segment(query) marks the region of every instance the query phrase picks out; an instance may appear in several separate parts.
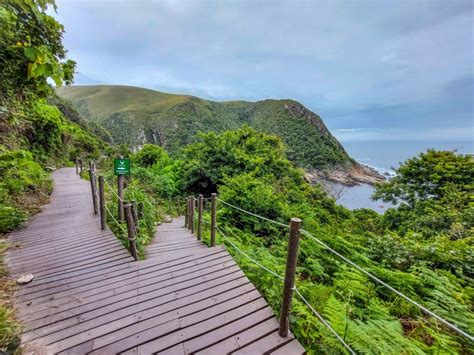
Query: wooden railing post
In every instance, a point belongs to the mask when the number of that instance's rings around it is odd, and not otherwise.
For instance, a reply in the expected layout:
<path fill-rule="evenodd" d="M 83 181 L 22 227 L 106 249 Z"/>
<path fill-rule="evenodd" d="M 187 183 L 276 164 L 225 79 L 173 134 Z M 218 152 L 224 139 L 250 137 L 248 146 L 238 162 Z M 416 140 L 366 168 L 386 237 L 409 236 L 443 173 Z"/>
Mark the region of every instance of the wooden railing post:
<path fill-rule="evenodd" d="M 195 200 L 194 196 L 191 196 L 190 201 L 190 227 L 191 233 L 195 233 L 195 225 L 194 221 L 195 209 Z"/>
<path fill-rule="evenodd" d="M 185 208 L 185 226 L 187 229 L 188 225 L 188 221 L 189 211 L 188 212 L 189 206 L 189 197 L 186 201 Z"/>
<path fill-rule="evenodd" d="M 125 217 L 127 225 L 128 238 L 129 242 L 130 251 L 132 255 L 137 262 L 138 258 L 138 255 L 136 243 L 136 228 L 133 217 L 132 209 L 132 205 L 128 203 L 124 205 Z"/>
<path fill-rule="evenodd" d="M 117 195 L 118 195 L 118 218 L 119 222 L 123 222 L 124 220 L 124 204 L 123 199 L 124 179 L 124 175 L 118 175 Z"/>
<path fill-rule="evenodd" d="M 197 230 L 197 240 L 201 240 L 202 238 L 202 222 L 203 204 L 203 196 L 201 193 L 198 197 L 198 218 L 197 223 L 198 221 Z"/>
<path fill-rule="evenodd" d="M 212 192 L 211 197 L 211 229 L 210 242 L 210 246 L 213 247 L 215 246 L 216 233 L 217 219 L 217 209 L 216 211 L 217 205 L 217 194 Z"/>
<path fill-rule="evenodd" d="M 75 165 L 76 169 L 76 174 L 79 174 L 79 159 L 80 158 L 76 157 L 75 161 L 76 167 Z"/>
<path fill-rule="evenodd" d="M 188 196 L 187 204 L 188 208 L 187 206 L 188 225 L 188 229 L 191 230 L 191 217 L 190 219 L 191 215 L 191 198 L 192 197 Z"/>
<path fill-rule="evenodd" d="M 292 218 L 290 222 L 290 232 L 289 236 L 287 258 L 284 283 L 279 328 L 279 335 L 282 337 L 287 337 L 289 326 L 289 316 L 291 308 L 293 289 L 295 282 L 295 277 L 300 234 L 301 220 L 297 218 Z"/>
<path fill-rule="evenodd" d="M 106 222 L 105 199 L 104 182 L 104 178 L 103 176 L 99 176 L 99 201 L 100 209 L 99 207 L 100 212 L 101 228 L 101 230 L 106 230 L 107 227 Z"/>
<path fill-rule="evenodd" d="M 92 197 L 93 206 L 94 214 L 98 214 L 97 195 L 96 177 L 92 170 L 93 169 L 89 169 L 89 175 L 91 187 Z"/>
<path fill-rule="evenodd" d="M 134 222 L 137 235 L 138 235 L 139 231 L 139 219 L 137 210 L 137 206 L 135 201 L 131 201 L 131 209 L 133 220 Z"/>
<path fill-rule="evenodd" d="M 82 176 L 83 170 L 83 162 L 82 157 L 79 161 L 80 165 L 80 173 Z"/>

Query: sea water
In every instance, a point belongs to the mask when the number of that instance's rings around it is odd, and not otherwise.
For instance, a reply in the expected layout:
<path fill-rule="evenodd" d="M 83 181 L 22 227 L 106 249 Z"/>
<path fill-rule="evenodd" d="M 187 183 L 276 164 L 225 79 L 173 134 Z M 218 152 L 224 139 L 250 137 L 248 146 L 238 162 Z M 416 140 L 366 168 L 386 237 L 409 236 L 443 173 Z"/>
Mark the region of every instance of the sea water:
<path fill-rule="evenodd" d="M 370 140 L 366 141 L 358 140 L 348 141 L 340 140 L 342 144 L 350 156 L 360 163 L 372 167 L 381 173 L 389 176 L 394 174 L 394 170 L 404 161 L 430 149 L 443 150 L 456 150 L 458 153 L 469 154 L 474 154 L 474 140 L 470 141 L 449 141 L 445 142 L 437 141 L 427 141 L 421 140 L 417 141 L 399 140 Z M 353 187 L 347 187 L 335 186 L 334 188 L 339 190 L 338 203 L 350 209 L 369 208 L 381 213 L 393 205 L 379 201 L 374 201 L 370 198 L 373 192 L 373 187 L 369 185 L 361 185 Z"/>

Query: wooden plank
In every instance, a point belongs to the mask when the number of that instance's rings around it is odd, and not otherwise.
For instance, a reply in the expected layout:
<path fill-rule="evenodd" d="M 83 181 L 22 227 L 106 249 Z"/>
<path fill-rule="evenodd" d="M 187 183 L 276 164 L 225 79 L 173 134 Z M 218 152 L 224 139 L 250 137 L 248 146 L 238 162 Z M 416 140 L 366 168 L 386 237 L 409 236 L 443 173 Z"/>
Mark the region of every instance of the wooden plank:
<path fill-rule="evenodd" d="M 248 314 L 255 312 L 267 306 L 265 301 L 260 298 L 258 300 L 245 304 L 241 306 L 225 312 L 211 318 L 204 319 L 195 317 L 194 319 L 195 323 L 192 325 L 170 334 L 134 347 L 128 350 L 123 352 L 123 354 L 132 354 L 136 351 L 141 354 L 150 354 L 164 350 L 170 347 L 194 337 L 214 330 L 230 322 Z"/>
<path fill-rule="evenodd" d="M 207 355 L 216 354 L 229 353 L 238 349 L 243 345 L 247 345 L 272 332 L 278 330 L 278 323 L 272 314 L 271 318 L 259 323 L 257 322 L 247 329 L 243 331 L 216 343 L 209 342 L 211 345 L 201 349 L 195 350 L 196 354 Z"/>
<path fill-rule="evenodd" d="M 211 332 L 192 339 L 184 343 L 185 349 L 187 353 L 194 353 L 202 349 L 228 338 L 232 336 L 240 331 L 245 330 L 253 326 L 274 316 L 272 310 L 268 307 L 262 309 L 221 327 Z M 221 347 L 221 353 L 223 352 Z"/>
<path fill-rule="evenodd" d="M 158 290 L 162 293 L 166 292 L 166 286 L 172 285 L 178 287 L 182 287 L 189 280 L 193 280 L 203 275 L 201 271 L 197 271 L 190 274 L 185 274 L 186 278 L 184 279 L 180 278 L 179 275 L 174 276 L 169 274 L 164 275 L 161 280 L 156 277 L 152 279 L 153 284 L 155 287 L 150 289 L 151 291 Z M 48 316 L 35 321 L 25 322 L 31 328 L 43 327 L 50 323 L 56 323 L 63 319 L 65 313 L 71 316 L 71 312 L 66 313 L 61 309 L 63 313 L 59 312 L 53 315 Z M 91 303 L 98 305 L 98 299 L 94 297 L 93 302 L 88 302 L 84 296 L 81 304 L 75 312 L 77 313 L 83 312 L 88 306 Z M 220 262 L 220 267 L 224 269 L 226 268 L 231 272 L 236 269 L 234 260 L 229 260 L 228 264 Z M 125 291 L 137 290 L 137 293 L 141 295 L 140 299 L 144 299 L 148 296 L 137 287 L 137 283 L 132 283 L 130 288 Z M 108 291 L 113 292 L 113 300 L 117 301 L 117 302 L 121 300 L 120 296 L 117 292 L 116 288 L 113 288 Z M 97 293 L 103 300 L 103 296 L 106 290 L 101 290 L 101 291 Z M 218 275 L 216 271 L 209 275 Z M 107 302 L 111 303 L 112 299 L 108 298 Z M 129 292 L 125 292 L 125 296 L 129 296 Z M 145 285 L 150 286 L 150 283 Z M 227 266 L 233 267 L 232 269 Z"/>
<path fill-rule="evenodd" d="M 249 289 L 248 284 L 242 287 L 226 292 L 222 293 L 215 298 L 210 297 L 210 291 L 208 290 L 197 295 L 190 297 L 178 299 L 168 302 L 163 299 L 160 303 L 153 301 L 158 305 L 147 309 L 143 306 L 139 314 L 131 308 L 127 310 L 128 316 L 120 318 L 123 314 L 113 313 L 109 314 L 101 320 L 102 326 L 97 326 L 98 322 L 86 324 L 82 323 L 74 327 L 73 337 L 67 334 L 66 329 L 51 337 L 43 337 L 42 341 L 47 344 L 53 339 L 57 339 L 57 343 L 50 346 L 49 349 L 54 352 L 66 350 L 67 348 L 81 346 L 82 343 L 95 339 L 108 334 L 111 328 L 120 329 L 113 333 L 113 339 L 121 341 L 128 336 L 133 335 L 177 318 L 220 303 L 221 304 L 230 299 L 244 296 L 250 299 L 260 296 L 246 292 Z M 120 344 L 114 344 L 113 348 L 120 348 Z M 94 341 L 93 348 L 98 346 L 97 341 Z M 112 352 L 112 347 L 107 350 Z M 129 341 L 125 339 L 125 344 Z M 110 343 L 110 336 L 108 340 Z"/>
<path fill-rule="evenodd" d="M 285 344 L 291 342 L 294 338 L 290 336 L 283 338 L 278 335 L 278 331 L 275 331 L 262 338 L 243 347 L 238 350 L 231 353 L 236 355 L 259 354 L 267 353 L 275 350 Z"/>
<path fill-rule="evenodd" d="M 305 354 L 306 352 L 302 345 L 301 345 L 298 341 L 294 340 L 290 342 L 281 347 L 276 350 L 271 352 L 271 354 L 277 355 L 296 354 Z"/>

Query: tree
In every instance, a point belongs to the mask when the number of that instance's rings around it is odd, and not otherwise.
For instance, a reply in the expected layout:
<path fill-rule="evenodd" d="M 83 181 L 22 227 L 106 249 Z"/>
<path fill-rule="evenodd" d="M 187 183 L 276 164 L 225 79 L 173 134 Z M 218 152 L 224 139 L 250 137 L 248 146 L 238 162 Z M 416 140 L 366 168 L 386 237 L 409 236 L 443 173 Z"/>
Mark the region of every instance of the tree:
<path fill-rule="evenodd" d="M 168 155 L 164 149 L 158 146 L 151 144 L 145 144 L 139 152 L 134 155 L 134 161 L 140 166 L 145 167 L 149 167 L 154 165 L 160 162 L 163 163 L 168 163 L 170 159 Z"/>
<path fill-rule="evenodd" d="M 229 131 L 219 134 L 213 133 L 199 134 L 197 142 L 186 147 L 181 154 L 182 166 L 182 178 L 185 191 L 209 194 L 217 191 L 217 186 L 221 184 L 225 176 L 234 176 L 244 173 L 252 173 L 255 177 L 272 176 L 277 179 L 302 180 L 301 172 L 293 167 L 290 161 L 286 159 L 285 147 L 280 138 L 257 132 L 248 126 L 244 126 L 238 130 Z"/>
<path fill-rule="evenodd" d="M 396 171 L 396 176 L 387 182 L 379 183 L 376 188 L 373 198 L 396 204 L 402 203 L 414 207 L 417 202 L 431 200 L 440 200 L 445 196 L 448 190 L 454 188 L 461 192 L 467 193 L 473 189 L 474 173 L 474 158 L 469 155 L 462 155 L 452 151 L 442 151 L 428 150 L 428 151 L 410 159 L 401 165 Z"/>
<path fill-rule="evenodd" d="M 23 99 L 29 91 L 41 96 L 46 96 L 51 90 L 47 79 L 52 79 L 57 86 L 72 83 L 76 63 L 72 60 L 66 60 L 66 51 L 62 43 L 62 38 L 64 31 L 64 27 L 52 17 L 46 13 L 49 7 L 56 9 L 55 0 L 1 0 L 0 13 L 0 95 L 3 100 L 13 96 Z"/>

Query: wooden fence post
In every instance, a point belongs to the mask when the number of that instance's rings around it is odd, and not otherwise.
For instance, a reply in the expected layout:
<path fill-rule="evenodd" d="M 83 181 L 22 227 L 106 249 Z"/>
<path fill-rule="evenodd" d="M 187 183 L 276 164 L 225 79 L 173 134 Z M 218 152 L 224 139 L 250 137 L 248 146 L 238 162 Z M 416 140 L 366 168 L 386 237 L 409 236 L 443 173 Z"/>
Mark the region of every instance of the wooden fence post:
<path fill-rule="evenodd" d="M 137 210 L 137 206 L 135 201 L 131 201 L 131 209 L 132 215 L 136 230 L 137 236 L 139 232 L 139 219 Z"/>
<path fill-rule="evenodd" d="M 203 204 L 203 196 L 201 193 L 198 197 L 198 216 L 197 235 L 197 240 L 201 240 L 202 238 L 202 222 Z"/>
<path fill-rule="evenodd" d="M 123 199 L 124 179 L 124 175 L 118 175 L 117 196 L 118 194 L 118 221 L 123 223 L 124 219 L 124 204 Z"/>
<path fill-rule="evenodd" d="M 194 221 L 195 209 L 195 200 L 194 196 L 191 196 L 190 201 L 190 207 L 191 205 L 190 212 L 190 227 L 191 233 L 195 233 L 195 225 Z"/>
<path fill-rule="evenodd" d="M 79 161 L 80 165 L 80 175 L 82 175 L 83 171 L 83 162 L 82 157 Z"/>
<path fill-rule="evenodd" d="M 189 211 L 188 213 L 189 205 L 189 197 L 186 201 L 185 208 L 185 226 L 187 229 L 188 225 L 188 219 Z"/>
<path fill-rule="evenodd" d="M 92 197 L 93 206 L 94 214 L 98 214 L 97 198 L 97 194 L 96 177 L 92 170 L 90 168 L 89 170 L 89 175 L 91 187 Z"/>
<path fill-rule="evenodd" d="M 289 316 L 291 308 L 293 289 L 295 281 L 295 277 L 300 234 L 301 220 L 297 218 L 292 218 L 290 222 L 290 232 L 289 236 L 287 258 L 284 283 L 279 328 L 279 335 L 282 337 L 287 337 L 289 325 Z"/>
<path fill-rule="evenodd" d="M 76 169 L 76 174 L 79 174 L 79 159 L 80 158 L 76 157 L 75 161 L 76 167 L 75 165 Z"/>
<path fill-rule="evenodd" d="M 131 204 L 128 203 L 124 205 L 125 216 L 127 225 L 128 236 L 130 251 L 132 255 L 137 262 L 138 259 L 138 255 L 136 243 L 136 228 L 133 217 L 132 208 Z"/>
<path fill-rule="evenodd" d="M 191 196 L 188 196 L 188 205 L 187 203 L 188 209 L 187 208 L 188 213 L 187 215 L 188 217 L 188 229 L 191 230 Z"/>
<path fill-rule="evenodd" d="M 106 222 L 105 199 L 104 182 L 104 178 L 103 176 L 99 176 L 99 196 L 100 214 L 101 226 L 101 230 L 106 230 L 107 227 Z"/>
<path fill-rule="evenodd" d="M 216 211 L 217 213 L 216 207 L 217 209 L 217 194 L 212 192 L 211 197 L 211 230 L 210 243 L 211 247 L 214 247 L 215 245 L 216 234 L 217 218 Z"/>

